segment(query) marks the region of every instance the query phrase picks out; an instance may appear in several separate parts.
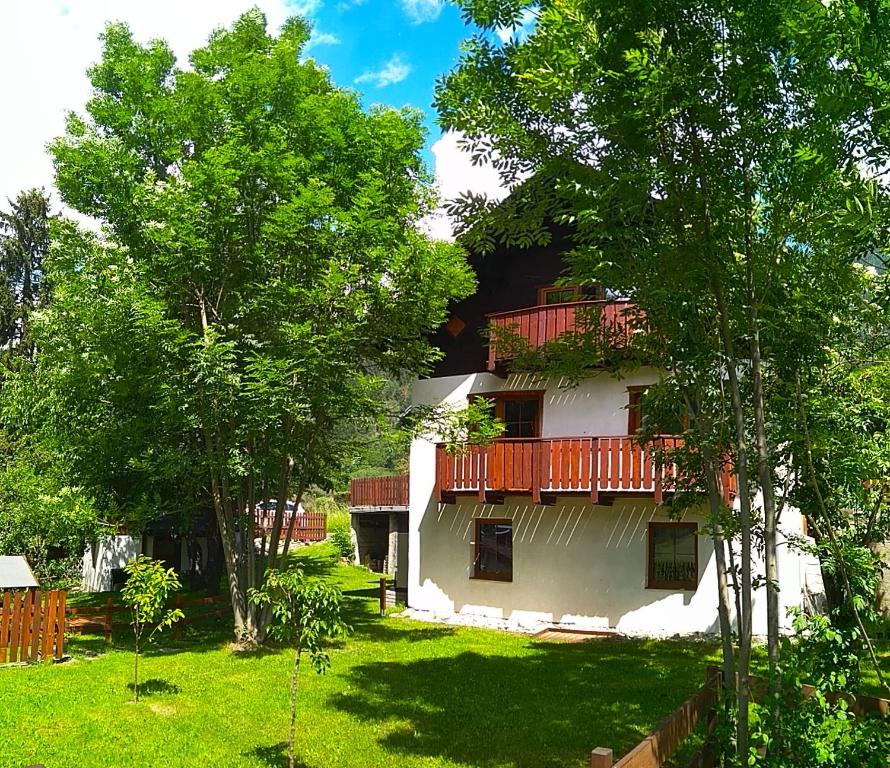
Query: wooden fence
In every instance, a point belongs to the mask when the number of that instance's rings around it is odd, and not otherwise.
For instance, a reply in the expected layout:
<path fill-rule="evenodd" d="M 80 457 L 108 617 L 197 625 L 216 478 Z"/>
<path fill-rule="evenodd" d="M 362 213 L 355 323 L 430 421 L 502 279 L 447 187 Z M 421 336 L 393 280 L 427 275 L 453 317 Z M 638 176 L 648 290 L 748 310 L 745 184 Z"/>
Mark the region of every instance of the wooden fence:
<path fill-rule="evenodd" d="M 407 474 L 398 476 L 389 476 L 354 478 L 350 481 L 349 492 L 349 506 L 355 508 L 407 508 L 409 503 L 409 479 Z"/>
<path fill-rule="evenodd" d="M 612 749 L 598 747 L 592 751 L 590 758 L 590 768 L 659 768 L 670 759 L 699 723 L 703 721 L 707 722 L 705 743 L 686 764 L 686 768 L 711 768 L 716 764 L 710 741 L 717 723 L 722 684 L 722 673 L 718 667 L 707 667 L 705 684 L 658 725 L 653 732 L 623 757 L 615 763 Z M 886 718 L 890 712 L 890 700 L 840 692 L 827 694 L 827 700 L 834 702 L 843 700 L 847 703 L 849 711 L 857 717 L 876 715 Z M 767 690 L 767 679 L 752 674 L 749 678 L 753 701 L 761 701 Z M 809 698 L 817 690 L 811 685 L 802 685 L 801 690 L 802 698 Z"/>
<path fill-rule="evenodd" d="M 106 640 L 110 642 L 113 628 L 130 627 L 128 606 L 114 603 L 113 597 L 108 597 L 102 606 L 69 607 L 67 611 L 68 621 L 68 631 L 72 633 L 102 632 Z M 172 606 L 183 610 L 185 617 L 174 625 L 174 632 L 177 639 L 181 637 L 183 626 L 206 618 L 226 616 L 230 613 L 230 599 L 227 594 L 186 600 L 182 594 L 177 594 Z M 123 619 L 116 619 L 115 614 L 127 614 Z M 199 609 L 193 613 L 190 609 Z"/>
<path fill-rule="evenodd" d="M 18 592 L 10 591 L 4 592 L 0 609 L 0 664 L 55 659 L 60 659 L 64 655 L 65 609 L 66 591 L 43 591 L 30 589 Z"/>
<path fill-rule="evenodd" d="M 297 512 L 284 514 L 282 529 L 280 537 L 284 538 L 292 518 L 295 513 L 296 517 L 292 534 L 292 540 L 297 541 L 315 542 L 325 539 L 327 533 L 326 528 L 326 512 L 309 512 L 299 511 Z M 275 510 L 266 511 L 258 510 L 255 514 L 255 526 L 257 535 L 270 535 L 274 524 Z"/>

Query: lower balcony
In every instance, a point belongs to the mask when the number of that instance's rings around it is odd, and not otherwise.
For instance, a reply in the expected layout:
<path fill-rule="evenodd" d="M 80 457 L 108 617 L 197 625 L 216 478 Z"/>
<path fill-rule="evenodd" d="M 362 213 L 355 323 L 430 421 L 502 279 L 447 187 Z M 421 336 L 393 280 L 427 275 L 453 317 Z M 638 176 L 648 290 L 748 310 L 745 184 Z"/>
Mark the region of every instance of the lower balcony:
<path fill-rule="evenodd" d="M 453 502 L 458 494 L 474 494 L 481 501 L 502 502 L 505 495 L 531 495 L 533 503 L 551 503 L 558 494 L 586 494 L 592 503 L 609 504 L 619 495 L 652 496 L 658 504 L 674 489 L 675 465 L 659 466 L 655 459 L 657 453 L 681 447 L 684 441 L 677 437 L 663 437 L 644 447 L 629 436 L 575 437 L 516 439 L 501 439 L 488 446 L 472 446 L 456 453 L 450 452 L 441 444 L 437 446 L 436 471 L 436 494 L 439 502 Z M 729 504 L 735 494 L 735 476 L 727 470 L 722 479 L 724 501 Z"/>
<path fill-rule="evenodd" d="M 362 478 L 354 478 L 350 481 L 349 492 L 349 507 L 354 511 L 379 511 L 383 510 L 398 511 L 407 511 L 409 502 L 409 487 L 408 474 L 398 476 L 386 476 Z"/>

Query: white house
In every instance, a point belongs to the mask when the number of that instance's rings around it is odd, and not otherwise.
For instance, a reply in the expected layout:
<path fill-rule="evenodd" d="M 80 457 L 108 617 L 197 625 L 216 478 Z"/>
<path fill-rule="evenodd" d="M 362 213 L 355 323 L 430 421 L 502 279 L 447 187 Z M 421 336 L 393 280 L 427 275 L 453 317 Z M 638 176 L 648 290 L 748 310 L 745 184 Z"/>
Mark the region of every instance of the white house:
<path fill-rule="evenodd" d="M 553 286 L 564 265 L 558 255 L 529 251 L 498 256 L 479 263 L 479 292 L 453 308 L 453 315 L 434 340 L 445 351 L 434 377 L 417 381 L 412 390 L 414 404 L 461 406 L 476 395 L 492 399 L 507 431 L 494 445 L 455 454 L 436 444 L 435 436 L 415 439 L 411 445 L 408 529 L 408 606 L 438 616 L 487 617 L 526 627 L 559 624 L 643 634 L 718 632 L 716 565 L 711 538 L 702 534 L 707 511 L 672 518 L 669 513 L 670 478 L 631 437 L 639 424 L 642 392 L 658 379 L 658 370 L 642 368 L 625 378 L 594 370 L 577 386 L 507 368 L 509 353 L 488 342 L 487 327 L 510 327 L 533 347 L 572 329 L 577 319 L 594 309 L 621 337 L 624 313 L 633 307 L 603 295 L 583 295 L 580 289 Z M 788 542 L 807 533 L 797 510 L 786 509 L 782 516 L 778 566 L 782 609 L 807 605 L 810 592 L 822 590 L 818 563 Z M 754 633 L 766 633 L 765 589 L 755 592 Z M 734 503 L 735 479 L 728 471 L 722 481 L 726 502 Z"/>

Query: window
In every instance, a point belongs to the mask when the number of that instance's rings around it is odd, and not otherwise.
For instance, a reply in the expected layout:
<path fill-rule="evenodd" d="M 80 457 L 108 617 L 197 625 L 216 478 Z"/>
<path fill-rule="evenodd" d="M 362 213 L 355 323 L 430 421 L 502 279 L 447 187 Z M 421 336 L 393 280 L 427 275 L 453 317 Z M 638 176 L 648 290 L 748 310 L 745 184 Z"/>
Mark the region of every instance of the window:
<path fill-rule="evenodd" d="M 480 396 L 494 402 L 494 416 L 505 425 L 505 430 L 501 437 L 508 438 L 531 438 L 540 437 L 541 429 L 541 417 L 543 409 L 543 392 L 527 392 L 492 393 Z"/>
<path fill-rule="evenodd" d="M 695 590 L 697 586 L 698 576 L 697 523 L 665 522 L 650 522 L 649 527 L 649 543 L 647 588 L 664 589 Z"/>
<path fill-rule="evenodd" d="M 547 286 L 539 289 L 538 294 L 538 301 L 540 305 L 550 305 L 578 301 L 581 297 L 580 286 Z"/>
<path fill-rule="evenodd" d="M 505 429 L 502 437 L 511 438 L 531 438 L 539 436 L 540 397 L 503 398 L 496 401 L 496 416 L 504 422 Z"/>
<path fill-rule="evenodd" d="M 474 578 L 505 581 L 512 581 L 513 561 L 512 526 L 512 520 L 494 520 L 485 518 L 475 520 L 475 551 L 473 573 Z"/>
<path fill-rule="evenodd" d="M 646 414 L 646 400 L 647 386 L 630 386 L 628 390 L 628 435 L 634 435 L 642 425 Z M 666 435 L 677 435 L 682 433 L 687 427 L 686 413 L 679 408 L 676 413 L 662 415 L 665 420 L 661 423 L 655 425 L 653 434 Z"/>

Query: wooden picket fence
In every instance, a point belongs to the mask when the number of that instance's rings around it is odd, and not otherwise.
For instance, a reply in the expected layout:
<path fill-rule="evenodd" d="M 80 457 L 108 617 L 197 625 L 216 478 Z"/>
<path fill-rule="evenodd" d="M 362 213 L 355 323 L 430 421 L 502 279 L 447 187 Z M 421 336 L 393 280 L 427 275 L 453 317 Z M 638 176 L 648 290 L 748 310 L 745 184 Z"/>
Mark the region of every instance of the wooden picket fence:
<path fill-rule="evenodd" d="M 64 656 L 66 603 L 66 592 L 62 590 L 42 591 L 35 589 L 22 591 L 4 591 L 0 611 L 0 664 L 55 659 L 60 659 Z"/>
<path fill-rule="evenodd" d="M 711 742 L 719 718 L 719 708 L 722 692 L 722 674 L 720 668 L 709 666 L 706 670 L 706 683 L 658 725 L 652 733 L 615 763 L 612 749 L 597 746 L 590 754 L 590 768 L 659 768 L 669 761 L 701 721 L 707 724 L 704 744 L 685 765 L 685 768 L 713 768 L 716 762 Z M 841 692 L 827 694 L 828 701 L 845 700 L 849 710 L 856 717 L 875 715 L 882 717 L 890 716 L 890 700 Z M 749 678 L 753 701 L 761 701 L 767 689 L 767 679 L 752 674 Z M 816 690 L 813 686 L 803 685 L 800 689 L 804 699 L 812 696 Z"/>
<path fill-rule="evenodd" d="M 110 642 L 113 628 L 129 627 L 129 607 L 121 604 L 115 604 L 113 596 L 109 596 L 101 606 L 69 607 L 67 611 L 69 632 L 78 633 L 103 632 L 106 641 Z M 174 634 L 178 640 L 181 636 L 183 626 L 208 618 L 225 616 L 230 613 L 229 596 L 225 594 L 187 600 L 181 594 L 177 594 L 172 606 L 183 610 L 186 616 L 174 625 Z M 126 614 L 122 619 L 116 619 L 114 614 Z"/>

